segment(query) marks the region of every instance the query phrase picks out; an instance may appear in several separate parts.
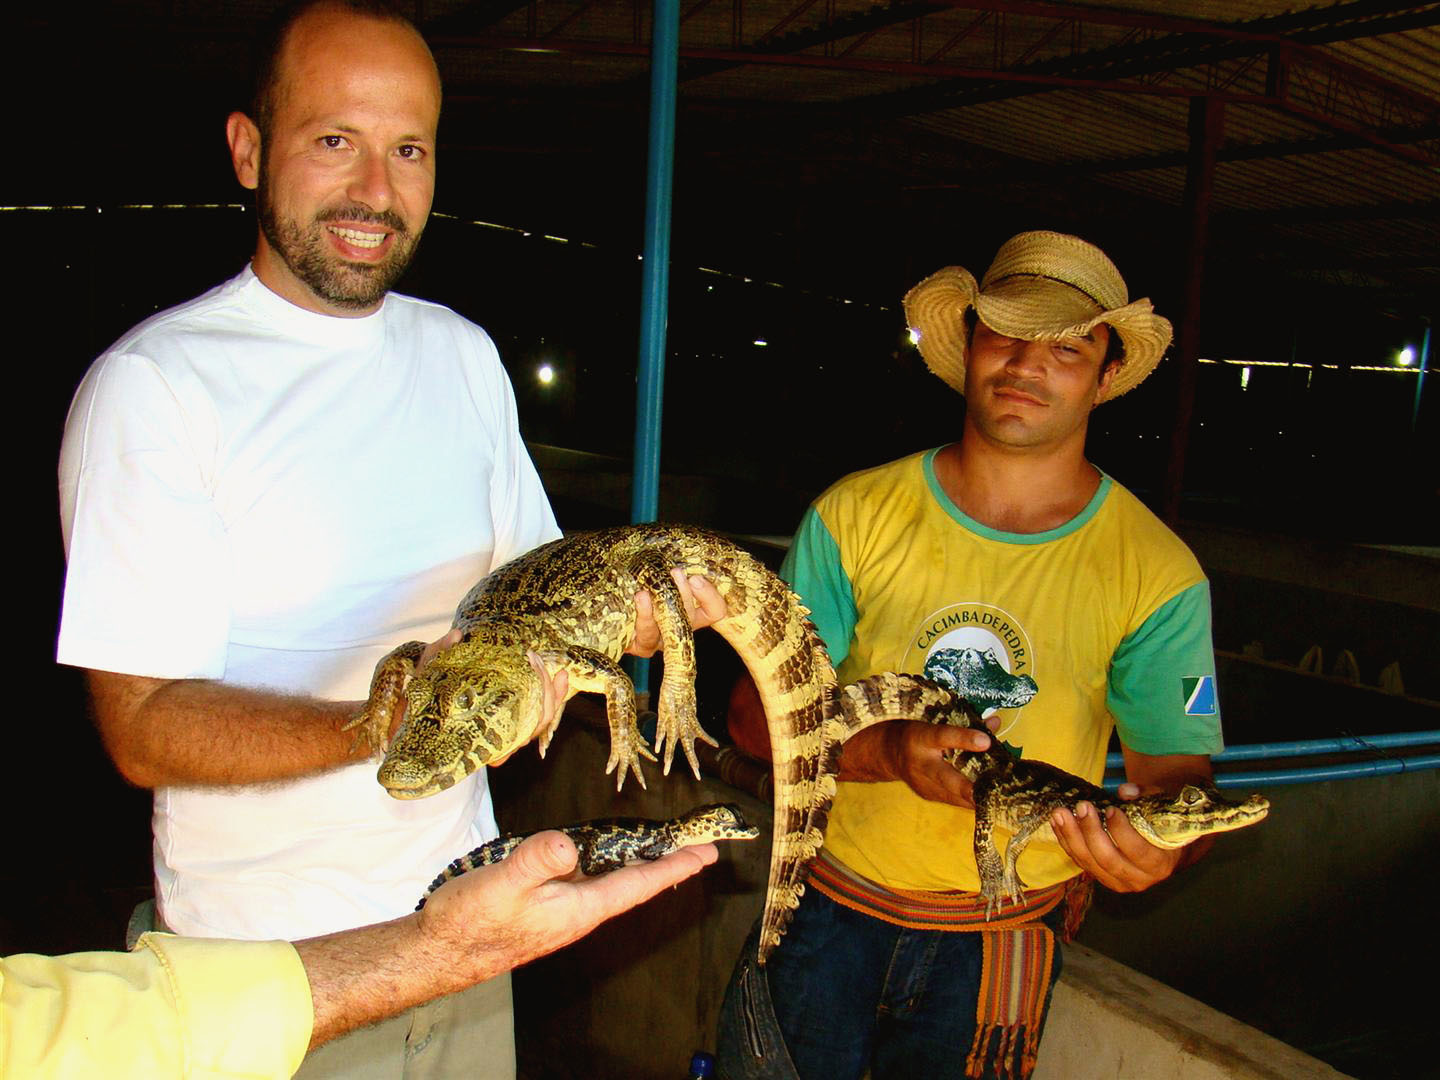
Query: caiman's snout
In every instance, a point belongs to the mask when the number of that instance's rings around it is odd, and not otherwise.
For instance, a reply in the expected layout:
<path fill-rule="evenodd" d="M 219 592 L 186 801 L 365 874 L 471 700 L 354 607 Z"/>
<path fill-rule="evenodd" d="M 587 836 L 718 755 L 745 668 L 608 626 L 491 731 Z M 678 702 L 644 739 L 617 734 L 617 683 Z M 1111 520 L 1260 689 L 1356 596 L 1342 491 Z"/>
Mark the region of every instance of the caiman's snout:
<path fill-rule="evenodd" d="M 1265 796 L 1258 794 L 1253 794 L 1240 803 L 1239 814 L 1246 823 L 1258 822 L 1266 817 L 1270 808 L 1269 800 Z"/>
<path fill-rule="evenodd" d="M 387 755 L 378 772 L 377 779 L 392 797 L 399 799 L 418 799 L 433 795 L 454 785 L 461 776 L 451 773 L 437 773 L 423 766 Z"/>

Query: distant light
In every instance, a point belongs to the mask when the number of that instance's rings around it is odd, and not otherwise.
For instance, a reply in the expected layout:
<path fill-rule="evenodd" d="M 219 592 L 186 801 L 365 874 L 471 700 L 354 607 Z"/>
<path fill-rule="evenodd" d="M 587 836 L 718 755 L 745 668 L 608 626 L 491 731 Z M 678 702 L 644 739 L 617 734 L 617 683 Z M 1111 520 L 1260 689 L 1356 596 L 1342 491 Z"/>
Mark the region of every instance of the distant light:
<path fill-rule="evenodd" d="M 1241 377 L 1241 384 L 1242 390 L 1248 389 L 1251 373 L 1251 366 L 1246 366 L 1242 368 Z"/>
<path fill-rule="evenodd" d="M 1403 366 L 1409 366 L 1413 364 L 1415 360 L 1415 351 L 1413 347 L 1407 345 L 1398 352 L 1397 357 L 1398 363 Z"/>
<path fill-rule="evenodd" d="M 758 337 L 754 339 L 753 344 L 758 347 L 764 347 L 768 345 L 768 340 Z"/>
<path fill-rule="evenodd" d="M 547 363 L 540 365 L 537 371 L 537 377 L 539 382 L 543 385 L 550 385 L 555 380 L 555 372 L 553 366 Z"/>

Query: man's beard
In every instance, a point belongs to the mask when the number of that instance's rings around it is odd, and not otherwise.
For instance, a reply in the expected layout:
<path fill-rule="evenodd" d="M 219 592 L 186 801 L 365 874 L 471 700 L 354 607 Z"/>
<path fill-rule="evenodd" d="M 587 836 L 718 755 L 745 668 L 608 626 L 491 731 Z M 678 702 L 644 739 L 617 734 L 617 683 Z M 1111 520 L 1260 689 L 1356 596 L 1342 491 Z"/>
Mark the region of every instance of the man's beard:
<path fill-rule="evenodd" d="M 362 310 L 375 307 L 401 277 L 414 256 L 421 234 L 412 234 L 402 219 L 393 211 L 375 212 L 357 203 L 324 210 L 315 216 L 308 231 L 295 221 L 281 219 L 267 193 L 263 182 L 257 193 L 257 207 L 261 228 L 269 244 L 294 274 L 320 299 L 339 308 Z M 369 224 L 382 226 L 393 233 L 390 252 L 381 263 L 349 263 L 332 251 L 326 236 L 325 223 L 333 221 L 351 224 Z"/>

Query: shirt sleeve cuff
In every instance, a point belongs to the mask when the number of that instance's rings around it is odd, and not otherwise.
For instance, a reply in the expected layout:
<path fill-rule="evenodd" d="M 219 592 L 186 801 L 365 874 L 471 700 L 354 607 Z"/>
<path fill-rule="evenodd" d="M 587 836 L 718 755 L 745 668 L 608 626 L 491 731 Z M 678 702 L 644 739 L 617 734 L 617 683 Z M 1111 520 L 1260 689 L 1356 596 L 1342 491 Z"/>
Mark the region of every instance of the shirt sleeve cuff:
<path fill-rule="evenodd" d="M 196 1075 L 237 1076 L 290 1076 L 299 1067 L 309 1046 L 313 1021 L 313 1005 L 304 967 L 294 948 L 287 942 L 244 942 L 145 934 L 137 947 L 156 954 L 170 981 L 186 1041 L 185 1055 Z"/>

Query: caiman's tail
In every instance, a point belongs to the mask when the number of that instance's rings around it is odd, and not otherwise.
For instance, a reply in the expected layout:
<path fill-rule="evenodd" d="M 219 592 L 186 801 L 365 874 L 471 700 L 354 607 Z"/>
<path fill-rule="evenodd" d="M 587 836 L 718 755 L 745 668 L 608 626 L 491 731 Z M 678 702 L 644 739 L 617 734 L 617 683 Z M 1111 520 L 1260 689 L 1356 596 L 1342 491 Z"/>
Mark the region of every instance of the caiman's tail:
<path fill-rule="evenodd" d="M 771 861 L 757 957 L 762 965 L 785 931 L 802 894 L 807 864 L 820 848 L 833 796 L 843 727 L 835 716 L 835 674 L 824 646 L 799 599 L 774 573 L 741 549 L 718 538 L 708 539 L 697 549 L 686 550 L 687 572 L 709 577 L 726 600 L 729 615 L 714 626 L 740 656 L 756 684 L 765 711 L 771 744 L 775 800 Z"/>
<path fill-rule="evenodd" d="M 983 727 L 983 721 L 971 705 L 948 688 L 924 676 L 897 672 L 884 672 L 868 676 L 838 688 L 836 715 L 842 731 L 842 741 L 877 723 L 899 717 L 935 724 L 947 724 L 966 727 Z"/>

